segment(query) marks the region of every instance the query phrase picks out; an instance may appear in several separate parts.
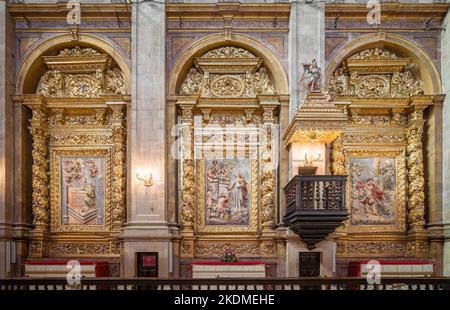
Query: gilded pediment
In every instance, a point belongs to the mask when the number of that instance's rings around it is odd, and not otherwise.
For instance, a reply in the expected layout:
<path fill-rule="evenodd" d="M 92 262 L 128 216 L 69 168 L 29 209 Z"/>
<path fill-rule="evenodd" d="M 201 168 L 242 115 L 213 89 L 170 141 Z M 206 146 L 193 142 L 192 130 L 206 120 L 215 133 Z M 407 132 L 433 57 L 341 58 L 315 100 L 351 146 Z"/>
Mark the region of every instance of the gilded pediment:
<path fill-rule="evenodd" d="M 328 90 L 332 96 L 341 95 L 349 95 L 361 98 L 408 98 L 415 95 L 423 94 L 423 82 L 413 72 L 414 65 L 409 58 L 403 58 L 388 49 L 382 48 L 371 48 L 359 52 L 351 56 L 340 65 L 334 72 L 330 82 Z"/>
<path fill-rule="evenodd" d="M 253 98 L 259 95 L 275 95 L 276 93 L 272 77 L 260 58 L 246 50 L 241 48 L 231 46 L 227 46 L 212 50 L 199 57 L 194 58 L 194 65 L 188 72 L 178 92 L 182 95 L 199 95 L 205 98 L 231 98 L 242 97 Z"/>
<path fill-rule="evenodd" d="M 48 69 L 42 76 L 38 85 L 37 90 L 37 94 L 47 97 L 76 97 L 89 98 L 98 97 L 104 95 L 123 95 L 128 93 L 124 76 L 120 69 L 114 66 L 111 58 L 107 54 L 103 54 L 92 48 L 82 48 L 78 46 L 72 48 L 66 48 L 58 52 L 56 56 L 43 56 L 42 59 Z"/>

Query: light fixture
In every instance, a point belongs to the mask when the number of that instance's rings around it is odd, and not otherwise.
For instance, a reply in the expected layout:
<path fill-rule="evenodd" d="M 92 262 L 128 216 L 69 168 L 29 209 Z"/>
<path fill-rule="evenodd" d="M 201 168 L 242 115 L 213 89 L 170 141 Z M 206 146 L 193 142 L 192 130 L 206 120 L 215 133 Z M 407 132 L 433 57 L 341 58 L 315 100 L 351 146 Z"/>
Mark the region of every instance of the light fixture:
<path fill-rule="evenodd" d="M 147 171 L 143 172 L 138 172 L 136 175 L 137 179 L 142 182 L 145 187 L 149 187 L 153 186 L 153 178 L 152 173 L 148 172 L 150 171 Z"/>

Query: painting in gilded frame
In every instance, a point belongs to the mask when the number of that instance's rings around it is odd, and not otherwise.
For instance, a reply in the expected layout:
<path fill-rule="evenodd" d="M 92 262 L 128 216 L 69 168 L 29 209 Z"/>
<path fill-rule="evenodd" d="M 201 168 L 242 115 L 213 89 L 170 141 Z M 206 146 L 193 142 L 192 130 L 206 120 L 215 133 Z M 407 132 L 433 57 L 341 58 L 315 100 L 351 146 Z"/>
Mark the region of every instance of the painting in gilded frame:
<path fill-rule="evenodd" d="M 251 180 L 250 159 L 244 158 L 236 159 L 216 159 L 206 160 L 205 179 L 205 225 L 249 225 L 250 221 L 250 208 L 251 204 L 250 185 Z"/>
<path fill-rule="evenodd" d="M 63 156 L 59 157 L 61 185 L 61 221 L 62 225 L 105 225 L 105 191 L 104 186 L 105 172 L 105 159 L 102 157 L 80 157 Z"/>
<path fill-rule="evenodd" d="M 350 158 L 349 165 L 350 191 L 350 198 L 351 216 L 350 221 L 352 225 L 388 225 L 395 224 L 397 208 L 396 185 L 396 159 L 393 157 L 377 157 L 373 158 Z"/>

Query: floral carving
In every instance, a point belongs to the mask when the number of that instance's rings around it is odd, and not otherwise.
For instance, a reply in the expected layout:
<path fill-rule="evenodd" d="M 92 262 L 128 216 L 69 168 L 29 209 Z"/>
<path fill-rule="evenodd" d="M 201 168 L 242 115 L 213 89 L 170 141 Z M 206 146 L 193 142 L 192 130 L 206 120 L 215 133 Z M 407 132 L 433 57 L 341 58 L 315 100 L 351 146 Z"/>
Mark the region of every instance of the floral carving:
<path fill-rule="evenodd" d="M 357 53 L 351 56 L 350 59 L 395 59 L 399 57 L 393 52 L 387 49 L 381 48 L 370 48 L 372 49 L 367 49 Z"/>
<path fill-rule="evenodd" d="M 66 48 L 60 51 L 59 50 L 58 56 L 66 56 L 85 55 L 99 55 L 100 53 L 96 50 L 92 48 L 81 48 L 80 46 L 76 46 L 73 48 Z"/>
<path fill-rule="evenodd" d="M 257 94 L 272 95 L 276 93 L 275 90 L 273 83 L 269 74 L 266 68 L 267 67 L 262 66 L 257 72 L 256 71 L 253 78 L 254 80 L 254 86 L 255 94 Z"/>
<path fill-rule="evenodd" d="M 220 97 L 236 97 L 241 96 L 245 88 L 243 81 L 237 77 L 231 76 L 226 75 L 219 78 L 211 82 L 211 90 L 213 95 Z"/>
<path fill-rule="evenodd" d="M 244 49 L 236 47 L 230 46 L 225 46 L 227 47 L 223 47 L 212 50 L 206 53 L 201 57 L 203 58 L 255 58 L 255 56 L 248 51 Z"/>
<path fill-rule="evenodd" d="M 202 87 L 203 75 L 195 68 L 191 68 L 186 76 L 186 77 L 181 86 L 180 90 L 180 94 L 184 95 L 195 94 L 200 94 L 202 89 Z"/>

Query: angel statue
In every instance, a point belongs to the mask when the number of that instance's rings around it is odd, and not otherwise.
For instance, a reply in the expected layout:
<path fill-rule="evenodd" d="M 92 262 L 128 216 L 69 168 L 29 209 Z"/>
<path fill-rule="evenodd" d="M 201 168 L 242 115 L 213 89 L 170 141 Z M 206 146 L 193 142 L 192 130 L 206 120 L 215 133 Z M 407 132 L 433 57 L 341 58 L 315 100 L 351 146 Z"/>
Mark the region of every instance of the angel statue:
<path fill-rule="evenodd" d="M 322 77 L 320 68 L 317 64 L 316 59 L 313 59 L 311 63 L 308 64 L 302 63 L 303 69 L 303 73 L 300 81 L 306 90 L 311 91 L 320 91 L 321 89 L 321 77 Z"/>

